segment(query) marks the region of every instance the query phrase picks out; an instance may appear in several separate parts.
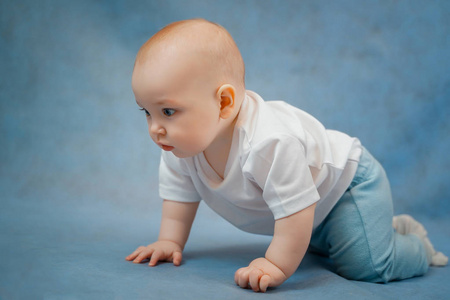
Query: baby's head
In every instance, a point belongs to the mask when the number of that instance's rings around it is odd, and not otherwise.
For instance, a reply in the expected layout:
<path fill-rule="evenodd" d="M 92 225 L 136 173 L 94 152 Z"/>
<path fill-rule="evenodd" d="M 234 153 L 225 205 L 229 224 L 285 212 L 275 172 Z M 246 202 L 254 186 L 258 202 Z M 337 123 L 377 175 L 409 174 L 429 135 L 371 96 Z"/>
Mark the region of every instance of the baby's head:
<path fill-rule="evenodd" d="M 168 25 L 154 35 L 142 46 L 137 55 L 132 78 L 132 85 L 138 105 L 144 109 L 151 120 L 149 124 L 149 129 L 152 139 L 164 149 L 171 149 L 164 138 L 164 136 L 174 136 L 174 129 L 169 130 L 168 126 L 173 126 L 175 118 L 171 114 L 179 107 L 178 111 L 192 111 L 191 116 L 198 113 L 196 122 L 207 127 L 213 127 L 212 118 L 217 117 L 220 124 L 214 132 L 205 132 L 207 141 L 198 141 L 201 145 L 197 150 L 192 149 L 182 154 L 176 156 L 189 156 L 208 146 L 223 128 L 236 117 L 245 94 L 244 72 L 244 64 L 240 53 L 230 34 L 221 26 L 202 19 L 196 19 L 177 22 Z M 164 118 L 156 119 L 162 110 L 163 116 L 172 120 L 170 124 Z M 212 115 L 210 120 L 208 124 L 208 115 Z M 187 126 L 189 120 L 185 120 Z"/>
<path fill-rule="evenodd" d="M 149 39 L 141 48 L 137 54 L 133 76 L 133 88 L 135 81 L 139 81 L 138 76 L 140 69 L 145 69 L 146 75 L 158 76 L 162 82 L 161 75 L 176 72 L 178 76 L 168 81 L 191 79 L 195 76 L 199 79 L 209 79 L 203 82 L 213 85 L 208 87 L 203 84 L 204 88 L 218 89 L 223 84 L 232 84 L 242 99 L 245 89 L 245 71 L 243 59 L 233 39 L 226 29 L 219 25 L 202 19 L 192 19 L 173 23 L 166 26 Z M 188 77 L 182 79 L 182 74 Z M 148 78 L 153 82 L 154 78 Z"/>
<path fill-rule="evenodd" d="M 145 66 L 148 63 L 160 61 L 162 66 L 166 69 L 171 67 L 184 68 L 189 67 L 190 72 L 194 66 L 199 73 L 194 75 L 205 75 L 209 77 L 213 75 L 218 84 L 228 83 L 234 85 L 236 89 L 240 89 L 244 88 L 244 64 L 240 52 L 231 36 L 226 29 L 219 25 L 202 19 L 192 19 L 173 23 L 166 26 L 150 38 L 141 48 L 138 53 L 136 58 L 135 67 Z M 173 59 L 177 60 L 171 63 Z"/>

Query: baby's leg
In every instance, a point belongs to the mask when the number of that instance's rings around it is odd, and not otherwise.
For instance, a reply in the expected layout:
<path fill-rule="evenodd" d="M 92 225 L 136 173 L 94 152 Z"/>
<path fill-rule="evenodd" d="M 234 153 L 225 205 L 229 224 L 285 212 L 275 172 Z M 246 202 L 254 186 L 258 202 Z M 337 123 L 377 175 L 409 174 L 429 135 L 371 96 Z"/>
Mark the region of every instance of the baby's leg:
<path fill-rule="evenodd" d="M 413 277 L 424 274 L 428 269 L 427 253 L 423 244 L 419 237 L 415 235 L 402 235 L 394 231 L 392 226 L 393 214 L 392 202 L 389 184 L 383 169 L 379 164 L 365 149 L 357 172 L 351 186 L 339 201 L 321 225 L 314 232 L 311 243 L 314 248 L 327 248 L 329 254 L 334 263 L 339 274 L 349 279 L 373 282 L 385 282 Z"/>
<path fill-rule="evenodd" d="M 393 218 L 393 226 L 396 231 L 400 234 L 404 235 L 411 234 L 417 235 L 421 240 L 424 245 L 427 252 L 427 259 L 429 264 L 433 266 L 445 266 L 448 262 L 448 258 L 442 253 L 436 251 L 427 236 L 427 232 L 421 223 L 420 223 L 408 215 L 400 215 Z"/>

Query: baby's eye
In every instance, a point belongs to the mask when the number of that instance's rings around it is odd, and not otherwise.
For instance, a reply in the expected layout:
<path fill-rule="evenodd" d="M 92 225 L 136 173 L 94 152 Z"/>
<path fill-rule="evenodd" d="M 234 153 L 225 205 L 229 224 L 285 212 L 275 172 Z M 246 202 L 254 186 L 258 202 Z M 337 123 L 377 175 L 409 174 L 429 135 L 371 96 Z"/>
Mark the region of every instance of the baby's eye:
<path fill-rule="evenodd" d="M 150 114 L 146 109 L 142 108 L 140 110 L 145 112 L 146 116 L 150 116 Z"/>
<path fill-rule="evenodd" d="M 175 110 L 174 109 L 164 108 L 162 111 L 164 115 L 169 117 L 173 115 L 175 112 Z"/>

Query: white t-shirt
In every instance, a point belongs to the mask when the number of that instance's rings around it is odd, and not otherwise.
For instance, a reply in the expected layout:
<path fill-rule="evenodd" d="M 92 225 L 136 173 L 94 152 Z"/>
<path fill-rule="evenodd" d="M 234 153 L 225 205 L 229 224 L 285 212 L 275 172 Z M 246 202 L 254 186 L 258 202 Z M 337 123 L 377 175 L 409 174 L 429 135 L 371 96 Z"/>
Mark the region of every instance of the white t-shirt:
<path fill-rule="evenodd" d="M 321 123 L 307 113 L 284 102 L 278 101 L 265 101 L 256 93 L 247 91 L 235 126 L 231 148 L 223 179 L 211 167 L 202 153 L 193 157 L 180 159 L 176 157 L 170 152 L 163 152 L 160 165 L 160 196 L 164 199 L 185 202 L 194 202 L 202 200 L 212 209 L 229 222 L 242 230 L 253 233 L 273 235 L 275 220 L 294 214 L 317 202 L 314 223 L 314 229 L 323 221 L 350 184 L 355 174 L 362 148 L 359 140 L 340 132 L 325 129 Z"/>

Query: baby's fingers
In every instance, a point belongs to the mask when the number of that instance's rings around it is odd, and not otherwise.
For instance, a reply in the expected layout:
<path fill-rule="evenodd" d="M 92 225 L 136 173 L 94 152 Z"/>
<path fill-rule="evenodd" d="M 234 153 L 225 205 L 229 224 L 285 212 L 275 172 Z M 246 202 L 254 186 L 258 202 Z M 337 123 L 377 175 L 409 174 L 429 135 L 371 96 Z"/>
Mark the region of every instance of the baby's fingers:
<path fill-rule="evenodd" d="M 145 248 L 146 247 L 141 246 L 139 247 L 132 253 L 125 258 L 126 260 L 130 261 L 135 259 Z"/>
<path fill-rule="evenodd" d="M 149 264 L 149 266 L 156 266 L 156 265 L 160 259 L 160 257 L 162 261 L 163 257 L 163 252 L 160 250 L 156 250 L 152 253 L 151 258 Z"/>
<path fill-rule="evenodd" d="M 251 287 L 254 292 L 262 291 L 262 289 L 260 289 L 260 280 L 263 275 L 264 275 L 262 271 L 258 269 L 254 269 L 250 272 L 249 277 L 249 282 Z"/>
<path fill-rule="evenodd" d="M 176 267 L 177 266 L 181 265 L 182 259 L 182 253 L 178 251 L 175 251 L 173 255 L 173 263 Z"/>
<path fill-rule="evenodd" d="M 153 248 L 147 249 L 149 248 L 144 248 L 137 256 L 133 261 L 133 263 L 140 263 L 144 260 L 149 258 L 152 257 L 153 252 L 154 254 L 155 249 Z"/>
<path fill-rule="evenodd" d="M 166 253 L 162 250 L 158 249 L 156 249 L 152 254 L 149 264 L 149 266 L 155 266 L 158 262 L 159 261 L 172 261 L 175 266 L 179 266 L 181 264 L 182 258 L 182 253 L 179 251 L 175 251 L 171 254 Z"/>
<path fill-rule="evenodd" d="M 238 270 L 235 274 L 235 280 L 236 284 L 240 286 L 242 288 L 248 288 L 249 282 L 249 274 L 250 272 L 248 267 L 246 267 Z"/>
<path fill-rule="evenodd" d="M 129 261 L 133 260 L 138 254 L 133 253 L 129 255 L 128 255 L 125 259 Z"/>
<path fill-rule="evenodd" d="M 264 293 L 267 289 L 269 286 L 271 281 L 271 277 L 268 275 L 264 275 L 260 278 L 259 285 L 260 291 Z"/>

